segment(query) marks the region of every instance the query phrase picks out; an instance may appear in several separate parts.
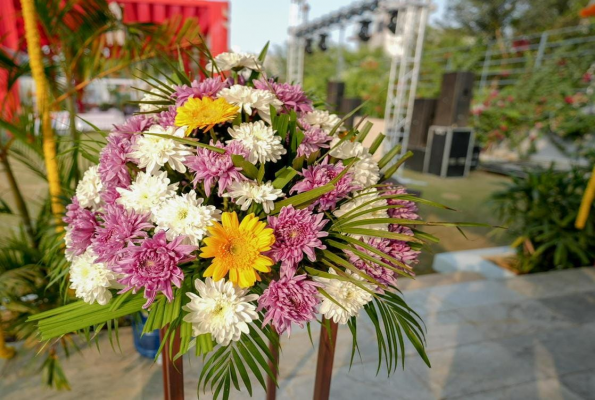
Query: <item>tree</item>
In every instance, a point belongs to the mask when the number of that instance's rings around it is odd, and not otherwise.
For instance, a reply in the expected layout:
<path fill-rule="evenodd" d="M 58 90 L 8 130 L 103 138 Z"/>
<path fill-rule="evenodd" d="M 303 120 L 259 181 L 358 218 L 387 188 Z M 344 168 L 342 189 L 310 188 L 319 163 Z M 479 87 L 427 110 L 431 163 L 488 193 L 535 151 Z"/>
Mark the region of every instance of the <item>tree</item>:
<path fill-rule="evenodd" d="M 454 21 L 454 25 L 459 27 L 471 34 L 485 35 L 489 37 L 493 37 L 505 29 L 510 27 L 519 15 L 519 10 L 522 8 L 523 0 L 493 0 L 489 1 L 481 0 L 451 0 L 447 8 L 446 17 L 446 21 Z"/>
<path fill-rule="evenodd" d="M 525 0 L 521 16 L 522 17 L 517 19 L 514 26 L 516 33 L 531 33 L 543 31 L 545 30 L 577 25 L 579 21 L 579 11 L 586 1 L 578 0 Z"/>

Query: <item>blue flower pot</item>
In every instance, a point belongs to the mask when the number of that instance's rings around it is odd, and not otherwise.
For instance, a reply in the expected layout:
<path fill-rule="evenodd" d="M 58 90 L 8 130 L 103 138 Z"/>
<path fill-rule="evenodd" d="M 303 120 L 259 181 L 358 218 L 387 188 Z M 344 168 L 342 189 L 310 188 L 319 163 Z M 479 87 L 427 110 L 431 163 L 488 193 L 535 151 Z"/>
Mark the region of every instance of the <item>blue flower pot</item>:
<path fill-rule="evenodd" d="M 154 359 L 160 346 L 159 330 L 155 330 L 142 335 L 143 330 L 147 319 L 146 313 L 139 313 L 139 317 L 132 317 L 132 323 L 134 343 L 136 350 L 144 357 Z"/>

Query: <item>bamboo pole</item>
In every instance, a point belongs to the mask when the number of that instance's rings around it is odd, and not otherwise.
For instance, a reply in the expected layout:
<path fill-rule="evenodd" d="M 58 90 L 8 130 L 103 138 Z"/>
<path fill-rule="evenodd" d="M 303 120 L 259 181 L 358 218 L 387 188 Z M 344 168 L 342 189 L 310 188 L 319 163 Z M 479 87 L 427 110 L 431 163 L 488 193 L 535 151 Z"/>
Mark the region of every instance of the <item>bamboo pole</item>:
<path fill-rule="evenodd" d="M 25 29 L 25 34 L 28 50 L 31 73 L 36 86 L 36 98 L 37 110 L 41 118 L 41 129 L 43 140 L 43 151 L 51 200 L 51 210 L 56 220 L 58 232 L 62 229 L 60 223 L 64 208 L 60 200 L 61 192 L 61 188 L 58 165 L 56 156 L 56 142 L 51 124 L 50 111 L 48 101 L 48 85 L 45 75 L 39 33 L 37 29 L 37 23 L 35 11 L 34 0 L 21 0 L 22 9 L 22 13 Z"/>
<path fill-rule="evenodd" d="M 15 352 L 14 348 L 7 346 L 6 347 L 3 329 L 1 325 L 0 326 L 0 359 L 8 359 L 12 358 L 15 354 Z"/>
<path fill-rule="evenodd" d="M 592 206 L 595 199 L 595 167 L 594 165 L 591 175 L 590 179 L 584 193 L 579 210 L 575 224 L 575 227 L 580 230 L 584 229 L 587 220 Z"/>

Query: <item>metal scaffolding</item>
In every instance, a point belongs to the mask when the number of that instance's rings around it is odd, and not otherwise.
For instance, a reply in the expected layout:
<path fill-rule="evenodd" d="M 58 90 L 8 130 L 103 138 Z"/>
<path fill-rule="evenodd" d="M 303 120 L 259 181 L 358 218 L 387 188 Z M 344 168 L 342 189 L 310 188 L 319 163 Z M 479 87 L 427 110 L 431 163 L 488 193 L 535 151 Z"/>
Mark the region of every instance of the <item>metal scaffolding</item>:
<path fill-rule="evenodd" d="M 337 11 L 308 22 L 307 17 L 308 7 L 305 0 L 292 0 L 293 15 L 289 31 L 288 80 L 302 83 L 305 40 L 317 34 L 326 33 L 331 29 L 340 27 L 342 29 L 349 22 L 358 22 L 364 14 L 372 14 L 384 24 L 387 45 L 385 47 L 392 59 L 385 112 L 386 148 L 401 144 L 403 155 L 407 150 L 411 117 L 418 79 L 425 31 L 431 2 L 427 0 L 366 0 L 358 1 Z"/>

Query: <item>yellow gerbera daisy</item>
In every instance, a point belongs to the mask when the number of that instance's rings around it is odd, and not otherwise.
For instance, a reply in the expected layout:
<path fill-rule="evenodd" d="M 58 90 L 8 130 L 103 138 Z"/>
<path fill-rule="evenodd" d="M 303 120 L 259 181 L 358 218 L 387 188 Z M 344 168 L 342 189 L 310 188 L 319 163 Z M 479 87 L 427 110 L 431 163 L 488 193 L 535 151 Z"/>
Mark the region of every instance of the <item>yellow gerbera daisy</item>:
<path fill-rule="evenodd" d="M 239 223 L 237 214 L 226 212 L 222 214 L 221 221 L 208 228 L 210 235 L 204 241 L 206 246 L 202 248 L 201 258 L 214 258 L 211 264 L 204 273 L 204 277 L 212 277 L 216 282 L 229 274 L 229 280 L 243 288 L 254 286 L 255 281 L 261 281 L 257 271 L 264 272 L 270 272 L 274 261 L 262 253 L 270 250 L 275 240 L 272 228 L 266 228 L 266 223 L 260 221 L 253 213 L 247 216 Z"/>
<path fill-rule="evenodd" d="M 193 98 L 188 99 L 185 104 L 177 109 L 177 114 L 175 118 L 175 125 L 181 127 L 188 125 L 187 134 L 198 127 L 207 131 L 217 124 L 223 123 L 234 119 L 239 111 L 239 107 L 230 104 L 223 98 L 214 99 L 207 97 L 200 98 Z"/>

